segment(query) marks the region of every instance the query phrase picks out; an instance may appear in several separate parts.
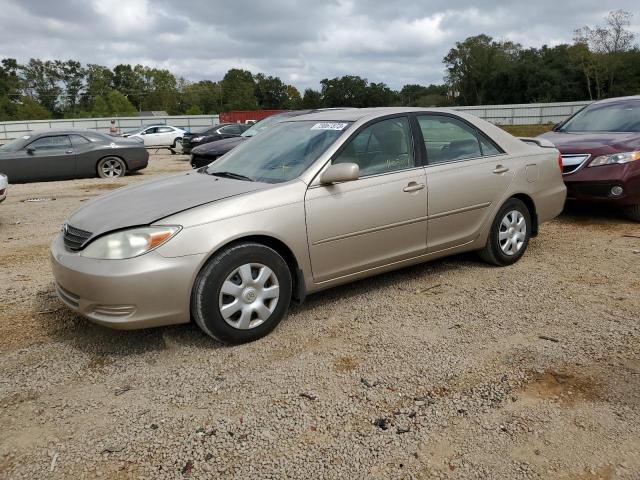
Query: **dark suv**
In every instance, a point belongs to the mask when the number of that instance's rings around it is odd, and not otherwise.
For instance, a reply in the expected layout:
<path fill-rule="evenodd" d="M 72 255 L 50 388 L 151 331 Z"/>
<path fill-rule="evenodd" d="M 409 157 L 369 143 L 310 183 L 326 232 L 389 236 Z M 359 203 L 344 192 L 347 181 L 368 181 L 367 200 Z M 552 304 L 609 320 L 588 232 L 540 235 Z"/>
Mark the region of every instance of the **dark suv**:
<path fill-rule="evenodd" d="M 584 108 L 565 121 L 555 126 L 552 132 L 544 133 L 541 137 L 548 139 L 560 150 L 563 160 L 563 176 L 567 189 L 568 199 L 586 202 L 596 202 L 623 208 L 631 220 L 640 221 L 640 96 L 633 96 L 597 101 Z"/>

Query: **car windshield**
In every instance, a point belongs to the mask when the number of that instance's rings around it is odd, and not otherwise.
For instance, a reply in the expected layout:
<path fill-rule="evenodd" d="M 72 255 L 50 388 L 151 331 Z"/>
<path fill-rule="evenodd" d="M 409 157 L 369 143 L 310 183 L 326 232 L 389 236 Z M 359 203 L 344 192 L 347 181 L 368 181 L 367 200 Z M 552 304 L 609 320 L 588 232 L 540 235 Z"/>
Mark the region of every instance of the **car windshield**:
<path fill-rule="evenodd" d="M 595 104 L 586 108 L 579 112 L 562 126 L 559 131 L 568 133 L 577 132 L 640 132 L 640 101 L 626 101 L 622 102 L 601 104 Z"/>
<path fill-rule="evenodd" d="M 268 117 L 254 124 L 249 128 L 242 133 L 241 136 L 246 137 L 250 137 L 254 136 L 272 125 L 283 121 L 284 117 L 276 114 Z"/>
<path fill-rule="evenodd" d="M 298 177 L 326 151 L 347 128 L 351 122 L 292 121 L 279 123 L 249 142 L 245 142 L 202 170 L 200 172 L 212 175 L 217 175 L 268 183 L 279 183 L 288 181 Z"/>
<path fill-rule="evenodd" d="M 23 136 L 19 137 L 8 142 L 6 144 L 0 145 L 0 151 L 9 152 L 14 152 L 19 150 L 26 144 L 28 140 L 32 138 L 32 136 L 28 135 Z"/>

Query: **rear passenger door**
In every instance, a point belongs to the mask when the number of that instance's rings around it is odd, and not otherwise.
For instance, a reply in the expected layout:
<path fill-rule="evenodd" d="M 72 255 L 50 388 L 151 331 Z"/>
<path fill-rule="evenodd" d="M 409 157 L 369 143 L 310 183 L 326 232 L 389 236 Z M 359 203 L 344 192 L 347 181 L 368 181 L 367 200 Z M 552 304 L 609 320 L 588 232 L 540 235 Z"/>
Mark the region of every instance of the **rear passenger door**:
<path fill-rule="evenodd" d="M 427 158 L 428 216 L 427 252 L 434 252 L 466 244 L 476 239 L 482 227 L 490 218 L 496 203 L 500 201 L 513 178 L 513 171 L 509 169 L 508 158 L 504 152 L 485 135 L 473 126 L 455 115 L 443 114 L 418 114 L 417 118 Z"/>

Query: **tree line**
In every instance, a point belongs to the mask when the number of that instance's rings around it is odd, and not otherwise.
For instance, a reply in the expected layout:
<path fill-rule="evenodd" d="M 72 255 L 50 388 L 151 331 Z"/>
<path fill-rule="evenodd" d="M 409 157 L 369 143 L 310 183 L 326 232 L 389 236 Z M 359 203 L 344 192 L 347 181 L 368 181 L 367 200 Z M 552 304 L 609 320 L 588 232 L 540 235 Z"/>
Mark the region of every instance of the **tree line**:
<path fill-rule="evenodd" d="M 640 93 L 640 51 L 634 42 L 635 34 L 629 30 L 631 14 L 621 10 L 610 12 L 602 26 L 581 28 L 574 31 L 574 43 L 525 49 L 519 44 L 508 41 L 499 41 L 483 34 L 456 43 L 443 59 L 446 75 L 442 84 L 430 85 L 409 84 L 396 91 L 384 83 L 369 82 L 366 78 L 352 75 L 320 80 L 320 90 L 308 88 L 302 93 L 277 77 L 235 68 L 228 71 L 220 81 L 205 80 L 190 82 L 166 70 L 137 65 L 121 64 L 111 68 L 95 64 L 84 65 L 75 60 L 50 60 L 30 59 L 25 65 L 7 57 L 0 63 L 0 121 L 55 118 L 105 117 L 134 115 L 140 111 L 162 110 L 172 114 L 212 114 L 233 110 L 317 108 L 323 107 L 440 106 L 572 101 L 636 94 Z"/>

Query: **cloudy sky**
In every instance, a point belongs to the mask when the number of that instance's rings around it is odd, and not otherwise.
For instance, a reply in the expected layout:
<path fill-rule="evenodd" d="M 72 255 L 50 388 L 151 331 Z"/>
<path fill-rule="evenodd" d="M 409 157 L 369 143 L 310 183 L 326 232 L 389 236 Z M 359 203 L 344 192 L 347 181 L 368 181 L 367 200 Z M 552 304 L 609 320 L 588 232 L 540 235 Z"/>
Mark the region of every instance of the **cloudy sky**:
<path fill-rule="evenodd" d="M 168 69 L 190 80 L 219 79 L 229 68 L 238 67 L 277 76 L 301 89 L 317 86 L 322 78 L 353 74 L 397 88 L 407 83 L 441 83 L 443 75 L 442 58 L 456 41 L 481 33 L 531 46 L 552 45 L 571 41 L 573 29 L 581 26 L 602 23 L 609 10 L 621 8 L 634 13 L 632 30 L 640 33 L 640 3 L 636 0 L 605 2 L 601 0 L 542 0 L 530 1 L 478 0 L 474 2 L 455 0 L 413 0 L 401 1 L 379 0 L 247 0 L 241 1 L 195 0 L 0 0 L 0 58 L 11 57 L 25 62 L 32 57 L 47 59 L 77 59 L 85 63 L 97 63 L 112 67 L 119 63 L 139 63 Z"/>

